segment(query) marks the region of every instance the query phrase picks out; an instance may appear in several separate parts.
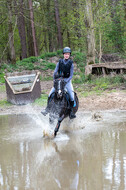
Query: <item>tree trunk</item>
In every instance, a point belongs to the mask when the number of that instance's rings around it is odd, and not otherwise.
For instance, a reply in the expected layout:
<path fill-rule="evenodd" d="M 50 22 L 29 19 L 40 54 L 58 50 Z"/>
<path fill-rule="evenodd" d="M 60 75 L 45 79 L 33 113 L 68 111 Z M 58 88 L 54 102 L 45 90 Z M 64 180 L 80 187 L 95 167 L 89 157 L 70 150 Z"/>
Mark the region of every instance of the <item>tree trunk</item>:
<path fill-rule="evenodd" d="M 21 45 L 21 59 L 23 59 L 27 57 L 27 52 L 26 39 L 25 24 L 24 14 L 23 9 L 23 0 L 19 0 L 19 5 L 18 14 L 18 18 L 17 22 L 19 33 Z M 16 8 L 18 8 L 17 5 L 17 4 L 16 0 L 15 0 Z"/>
<path fill-rule="evenodd" d="M 54 48 L 53 43 L 53 37 L 51 29 L 51 25 L 52 25 L 51 21 L 51 17 L 50 4 L 50 0 L 47 0 L 47 5 L 48 19 L 47 27 L 48 29 L 49 43 L 49 51 L 52 52 L 53 50 L 53 46 Z"/>
<path fill-rule="evenodd" d="M 32 4 L 32 0 L 29 0 L 29 4 L 30 14 L 31 25 L 32 31 L 33 42 L 34 46 L 34 50 L 35 56 L 38 56 L 37 44 L 36 40 L 35 29 L 34 22 L 33 9 Z"/>
<path fill-rule="evenodd" d="M 79 38 L 77 39 L 81 38 L 81 32 L 79 23 L 80 19 L 79 5 L 79 1 L 77 0 L 76 0 L 72 2 L 72 6 L 74 18 L 75 18 L 74 29 L 76 33 L 76 36 Z"/>
<path fill-rule="evenodd" d="M 14 38 L 13 29 L 12 14 L 12 6 L 11 2 L 13 1 L 9 0 L 7 1 L 8 7 L 8 20 L 9 18 L 8 23 L 8 30 L 9 34 L 8 32 L 9 38 L 9 43 L 10 51 L 11 59 L 11 63 L 14 64 L 16 63 L 16 58 L 14 44 Z"/>
<path fill-rule="evenodd" d="M 29 21 L 28 19 L 26 24 L 27 24 L 26 30 L 27 28 L 27 39 L 28 53 L 29 58 L 31 56 L 35 56 L 34 47 L 32 35 L 32 30 L 31 32 L 32 28 L 31 30 L 31 25 Z"/>
<path fill-rule="evenodd" d="M 99 63 L 101 63 L 102 53 L 102 43 L 101 32 L 99 30 Z"/>
<path fill-rule="evenodd" d="M 102 53 L 102 39 L 101 28 L 99 25 L 99 63 L 101 63 Z M 96 1 L 96 5 L 98 10 L 97 11 L 97 20 L 100 25 L 101 25 L 101 16 L 99 10 L 100 9 L 98 0 L 94 0 Z"/>
<path fill-rule="evenodd" d="M 86 0 L 86 18 L 87 34 L 87 52 L 88 50 L 87 57 L 87 65 L 92 64 L 96 63 L 95 62 L 95 41 L 94 26 L 93 18 L 92 9 L 91 0 Z"/>
<path fill-rule="evenodd" d="M 60 19 L 59 14 L 58 1 L 59 0 L 54 0 L 55 6 L 55 12 L 56 22 L 58 33 L 58 44 L 59 48 L 63 48 L 63 41 L 61 31 Z"/>
<path fill-rule="evenodd" d="M 35 56 L 34 52 L 34 48 L 32 34 L 31 23 L 29 19 L 27 19 L 25 20 L 26 24 L 26 31 L 27 39 L 27 43 L 28 57 L 33 56 Z M 29 8 L 29 4 L 28 0 L 25 4 L 25 9 L 28 10 Z M 29 18 L 29 12 L 27 12 L 25 13 L 27 18 Z"/>

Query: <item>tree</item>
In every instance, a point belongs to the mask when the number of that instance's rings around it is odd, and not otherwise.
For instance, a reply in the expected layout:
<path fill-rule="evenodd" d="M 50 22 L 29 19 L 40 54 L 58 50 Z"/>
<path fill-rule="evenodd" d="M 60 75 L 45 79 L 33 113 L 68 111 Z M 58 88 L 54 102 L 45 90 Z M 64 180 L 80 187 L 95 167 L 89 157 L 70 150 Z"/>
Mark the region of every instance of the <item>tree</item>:
<path fill-rule="evenodd" d="M 123 31 L 121 25 L 121 20 L 119 15 L 120 9 L 119 11 L 120 7 L 119 9 L 120 1 L 118 0 L 110 0 L 110 2 L 112 6 L 111 11 L 112 25 L 112 29 L 110 34 L 115 46 L 116 51 L 121 50 L 119 51 L 123 51 L 123 39 L 122 41 Z"/>
<path fill-rule="evenodd" d="M 59 0 L 46 0 L 42 1 L 42 0 L 2 0 L 0 3 L 1 8 L 0 11 L 0 56 L 2 60 L 4 59 L 13 60 L 14 55 L 15 53 L 18 60 L 20 57 L 24 58 L 28 56 L 37 56 L 42 53 L 48 51 L 54 51 L 65 46 L 70 46 L 72 50 L 78 51 L 87 52 L 87 63 L 90 64 L 95 62 L 95 53 L 99 54 L 99 62 L 103 54 L 107 53 L 122 52 L 126 52 L 126 5 L 125 0 Z M 14 1 L 17 2 L 15 6 Z"/>
<path fill-rule="evenodd" d="M 63 48 L 63 42 L 61 30 L 60 18 L 59 14 L 58 1 L 59 0 L 54 0 L 55 6 L 55 12 L 56 22 L 58 34 L 57 38 L 58 36 L 58 46 L 59 48 Z"/>
<path fill-rule="evenodd" d="M 37 44 L 36 39 L 35 31 L 34 20 L 33 9 L 32 4 L 32 0 L 29 0 L 29 4 L 30 16 L 31 26 L 32 30 L 32 34 L 34 47 L 34 52 L 35 56 L 38 56 Z"/>
<path fill-rule="evenodd" d="M 23 9 L 24 5 L 23 0 L 19 0 L 19 6 L 17 5 L 17 1 L 15 0 L 15 3 L 16 7 L 15 5 L 16 10 L 19 10 L 17 11 L 16 11 L 18 16 L 17 23 L 19 32 L 21 47 L 21 58 L 23 59 L 27 57 L 27 52 L 26 39 L 25 24 L 24 13 Z"/>
<path fill-rule="evenodd" d="M 95 62 L 95 40 L 94 27 L 93 16 L 92 11 L 92 7 L 91 0 L 86 0 L 86 18 L 87 34 L 87 64 L 94 64 Z"/>
<path fill-rule="evenodd" d="M 46 13 L 48 21 L 47 25 L 48 31 L 49 45 L 49 51 L 52 52 L 54 48 L 53 40 L 53 36 L 52 27 L 51 28 L 52 24 L 52 18 L 50 17 L 52 17 L 51 13 L 51 9 L 50 0 L 47 0 L 47 15 Z"/>
<path fill-rule="evenodd" d="M 14 44 L 14 34 L 13 29 L 12 14 L 12 1 L 10 0 L 7 1 L 8 9 L 8 29 L 9 43 L 10 49 L 11 59 L 11 63 L 14 64 L 16 63 L 16 58 Z M 16 20 L 17 22 L 17 19 Z M 16 23 L 15 24 L 16 26 Z"/>

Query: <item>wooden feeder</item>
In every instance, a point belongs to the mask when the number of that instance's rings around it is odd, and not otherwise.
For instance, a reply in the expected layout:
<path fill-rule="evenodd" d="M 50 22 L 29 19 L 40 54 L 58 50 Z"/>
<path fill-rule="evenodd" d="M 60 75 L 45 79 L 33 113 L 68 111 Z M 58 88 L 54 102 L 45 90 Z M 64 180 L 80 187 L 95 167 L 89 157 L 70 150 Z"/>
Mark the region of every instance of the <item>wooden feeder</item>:
<path fill-rule="evenodd" d="M 34 100 L 40 97 L 41 95 L 40 78 L 40 72 L 36 71 L 32 71 L 32 72 L 19 73 L 15 73 L 11 74 L 9 73 L 4 76 L 5 80 L 6 88 L 7 97 L 7 101 L 13 104 L 20 105 L 26 104 L 34 102 Z"/>

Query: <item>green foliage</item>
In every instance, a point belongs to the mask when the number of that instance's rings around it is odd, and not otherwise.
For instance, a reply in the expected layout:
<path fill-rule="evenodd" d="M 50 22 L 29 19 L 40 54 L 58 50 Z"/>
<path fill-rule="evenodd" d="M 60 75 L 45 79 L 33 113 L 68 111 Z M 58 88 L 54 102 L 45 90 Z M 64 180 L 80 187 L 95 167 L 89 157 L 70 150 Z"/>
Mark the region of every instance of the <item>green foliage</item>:
<path fill-rule="evenodd" d="M 32 104 L 35 105 L 42 106 L 46 106 L 47 104 L 48 95 L 46 94 L 41 94 L 41 97 L 35 100 L 36 101 Z"/>
<path fill-rule="evenodd" d="M 35 69 L 35 67 L 33 63 L 37 62 L 39 60 L 38 57 L 37 57 L 31 56 L 33 57 L 26 58 L 20 61 L 18 61 L 14 67 L 16 66 L 18 68 L 19 67 L 23 68 L 27 70 L 31 70 Z"/>
<path fill-rule="evenodd" d="M 16 64 L 17 68 L 21 68 L 27 70 L 34 70 L 34 64 L 30 62 L 24 61 L 26 62 L 23 61 L 18 62 Z"/>
<path fill-rule="evenodd" d="M 101 93 L 102 93 L 106 90 L 109 92 L 107 93 L 111 92 L 115 92 L 116 90 L 114 89 L 119 88 L 121 87 L 119 86 L 126 86 L 126 83 L 125 76 L 121 75 L 113 76 L 115 77 L 110 76 L 102 77 L 101 76 L 99 77 L 90 75 L 88 76 L 83 78 L 83 80 L 80 79 L 76 84 L 74 83 L 75 88 L 74 86 L 76 92 L 80 92 L 81 96 L 87 97 L 88 96 L 96 94 L 97 95 L 101 95 Z"/>
<path fill-rule="evenodd" d="M 52 82 L 53 78 L 52 76 L 48 76 L 41 79 L 44 81 L 50 81 L 51 80 Z"/>
<path fill-rule="evenodd" d="M 63 50 L 57 50 L 57 55 L 61 56 L 63 54 Z"/>
<path fill-rule="evenodd" d="M 11 106 L 13 104 L 10 103 L 5 99 L 1 100 L 0 101 L 0 107 Z"/>
<path fill-rule="evenodd" d="M 5 92 L 5 85 L 1 84 L 3 85 L 0 85 L 0 92 Z M 0 83 L 1 83 L 1 82 L 0 81 Z M 3 81 L 3 83 L 4 83 L 4 82 Z"/>
<path fill-rule="evenodd" d="M 107 78 L 109 79 L 109 83 L 112 84 L 119 84 L 123 83 L 126 84 L 126 79 L 122 76 L 124 75 L 118 75 L 113 77 Z"/>
<path fill-rule="evenodd" d="M 38 61 L 38 57 L 32 56 L 27 58 L 26 58 L 21 61 L 21 62 L 26 63 L 34 63 Z"/>
<path fill-rule="evenodd" d="M 116 87 L 120 87 L 121 84 L 125 84 L 126 82 L 126 81 L 123 75 L 119 75 L 115 76 L 111 77 L 113 76 L 99 77 L 97 77 L 97 78 L 93 76 L 92 75 L 92 79 L 89 81 L 87 82 L 92 85 L 93 85 L 93 90 L 105 90 L 111 88 L 115 86 Z"/>
<path fill-rule="evenodd" d="M 35 68 L 33 63 L 29 63 L 25 65 L 25 69 L 28 70 L 34 70 L 34 68 Z"/>
<path fill-rule="evenodd" d="M 2 63 L 1 69 L 3 70 L 7 69 L 8 65 L 4 63 L 3 65 Z"/>
<path fill-rule="evenodd" d="M 86 82 L 90 82 L 92 79 L 91 80 L 91 75 L 89 75 L 85 76 L 84 72 L 79 73 L 76 77 L 76 75 L 74 75 L 72 82 L 76 84 L 81 84 Z"/>
<path fill-rule="evenodd" d="M 47 69 L 49 69 L 54 70 L 56 66 L 56 64 L 52 63 L 47 63 L 45 67 Z"/>
<path fill-rule="evenodd" d="M 99 49 L 100 39 L 99 35 L 101 34 L 101 38 L 102 52 L 104 54 L 110 52 L 122 52 L 126 53 L 126 32 L 125 5 L 124 0 L 119 0 L 117 1 L 91 1 L 93 20 L 95 32 L 96 49 L 99 55 Z M 74 2 L 71 0 L 67 1 L 60 1 L 59 11 L 61 27 L 61 32 L 63 39 L 63 46 L 70 46 L 73 51 L 78 51 L 83 52 L 87 51 L 87 46 L 88 42 L 87 35 L 88 37 L 87 31 L 88 25 L 87 21 L 86 8 L 86 1 L 78 1 Z M 57 25 L 55 17 L 55 3 L 52 1 L 37 1 L 37 4 L 34 0 L 34 19 L 36 35 L 37 42 L 37 46 L 40 53 L 40 58 L 44 59 L 50 57 L 58 55 L 58 56 L 62 56 L 62 50 L 58 50 L 60 47 L 58 38 Z M 8 34 L 8 25 L 9 21 L 8 12 L 8 8 L 6 5 L 6 1 L 1 1 L 1 13 L 0 36 L 0 58 L 4 58 L 4 60 L 10 60 L 10 54 Z M 21 44 L 19 32 L 18 28 L 16 24 L 16 15 L 12 14 L 12 23 L 12 28 L 14 32 L 14 43 L 16 55 L 16 60 L 19 60 L 21 53 Z M 26 25 L 27 31 L 29 28 L 30 22 L 27 20 L 28 16 L 27 8 L 23 7 L 24 12 L 23 13 Z M 26 42 L 28 50 L 33 50 L 30 39 L 27 34 Z M 29 59 L 23 60 L 23 62 L 29 62 L 33 63 L 39 61 L 34 58 L 30 57 Z M 16 9 L 18 16 L 19 10 L 17 6 L 12 3 L 12 13 L 13 13 Z M 53 52 L 51 53 L 44 53 L 46 52 Z M 18 5 L 20 8 L 20 2 Z M 30 51 L 28 51 L 27 54 L 28 55 Z"/>
<path fill-rule="evenodd" d="M 5 73 L 0 72 L 0 83 L 5 83 L 4 74 Z"/>
<path fill-rule="evenodd" d="M 101 90 L 106 90 L 108 87 L 108 83 L 107 82 L 97 81 L 96 82 L 95 86 L 96 84 L 96 86 L 92 89 L 96 91 L 100 89 Z"/>
<path fill-rule="evenodd" d="M 62 57 L 63 55 L 63 50 L 58 50 L 55 52 L 47 52 L 42 54 L 39 58 L 43 59 L 47 59 L 51 57 L 58 56 Z"/>
<path fill-rule="evenodd" d="M 76 77 L 71 81 L 75 84 L 81 84 L 82 82 L 81 78 L 76 78 Z"/>
<path fill-rule="evenodd" d="M 72 55 L 73 57 L 73 61 L 76 62 L 78 67 L 83 74 L 85 70 L 86 60 L 86 54 L 83 52 L 73 52 Z"/>
<path fill-rule="evenodd" d="M 39 57 L 43 59 L 56 56 L 58 54 L 55 52 L 47 52 L 43 54 Z"/>
<path fill-rule="evenodd" d="M 73 60 L 78 64 L 82 63 L 86 63 L 86 54 L 83 52 L 74 52 L 71 54 L 75 57 L 74 58 Z"/>

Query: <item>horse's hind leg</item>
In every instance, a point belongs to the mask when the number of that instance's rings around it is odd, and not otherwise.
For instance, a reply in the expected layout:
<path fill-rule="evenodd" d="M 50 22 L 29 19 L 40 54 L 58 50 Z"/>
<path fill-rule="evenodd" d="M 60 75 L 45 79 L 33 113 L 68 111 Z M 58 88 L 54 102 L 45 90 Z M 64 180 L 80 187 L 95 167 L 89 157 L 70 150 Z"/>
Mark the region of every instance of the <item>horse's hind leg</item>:
<path fill-rule="evenodd" d="M 54 136 L 56 136 L 59 129 L 61 123 L 65 116 L 64 117 L 64 113 L 61 117 L 59 117 L 57 124 L 54 131 Z"/>

